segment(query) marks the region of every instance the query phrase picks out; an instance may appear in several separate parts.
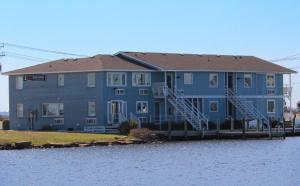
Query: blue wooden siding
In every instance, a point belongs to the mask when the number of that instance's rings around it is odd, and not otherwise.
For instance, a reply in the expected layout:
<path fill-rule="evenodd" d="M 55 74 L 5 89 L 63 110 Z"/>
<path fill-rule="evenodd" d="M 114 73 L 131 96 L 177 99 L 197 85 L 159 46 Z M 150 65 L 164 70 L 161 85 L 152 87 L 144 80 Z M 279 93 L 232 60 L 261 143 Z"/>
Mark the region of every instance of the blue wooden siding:
<path fill-rule="evenodd" d="M 47 81 L 23 81 L 24 85 L 22 90 L 16 90 L 15 80 L 16 76 L 9 76 L 10 104 L 10 117 L 12 129 L 29 129 L 28 113 L 32 110 L 38 110 L 38 117 L 34 125 L 34 129 L 39 129 L 44 125 L 53 123 L 53 119 L 58 117 L 42 117 L 42 103 L 64 103 L 64 125 L 56 128 L 65 130 L 72 127 L 75 130 L 82 130 L 88 117 L 88 102 L 96 102 L 96 116 L 98 125 L 107 125 L 107 102 L 113 100 L 122 100 L 127 102 L 127 116 L 131 111 L 138 117 L 147 117 L 154 116 L 155 101 L 161 101 L 161 112 L 164 116 L 164 99 L 154 99 L 152 93 L 152 87 L 132 87 L 132 72 L 126 72 L 127 76 L 127 87 L 108 87 L 106 79 L 107 72 L 96 72 L 96 87 L 93 88 L 87 87 L 87 73 L 68 73 L 64 74 L 64 87 L 58 87 L 57 74 L 47 74 Z M 202 105 L 204 114 L 211 120 L 215 122 L 218 121 L 222 122 L 226 117 L 225 80 L 226 73 L 222 72 L 211 72 L 218 73 L 218 88 L 209 88 L 209 72 L 193 72 L 193 84 L 189 85 L 184 84 L 184 72 L 173 72 L 174 76 L 174 80 L 176 88 L 184 91 L 185 96 L 192 97 L 202 98 Z M 267 116 L 278 118 L 282 118 L 283 114 L 283 100 L 282 96 L 283 78 L 283 74 L 276 74 L 276 83 L 274 96 L 280 96 L 275 98 L 262 98 L 262 96 L 266 96 L 269 88 L 266 87 L 266 74 L 262 74 L 252 73 L 252 88 L 244 88 L 244 73 L 237 73 L 236 83 L 238 95 L 245 96 L 255 96 L 249 99 L 260 111 Z M 148 114 L 136 114 L 136 101 L 148 101 Z M 267 114 L 267 99 L 276 100 L 276 114 Z M 164 82 L 164 72 L 151 72 L 151 82 Z M 16 118 L 16 104 L 21 102 L 24 106 L 24 118 Z M 209 101 L 218 101 L 218 112 L 209 112 Z M 115 95 L 115 88 L 121 88 L 125 90 L 125 95 Z M 147 89 L 150 95 L 139 95 L 139 89 Z M 238 112 L 236 117 L 241 118 L 241 116 Z"/>

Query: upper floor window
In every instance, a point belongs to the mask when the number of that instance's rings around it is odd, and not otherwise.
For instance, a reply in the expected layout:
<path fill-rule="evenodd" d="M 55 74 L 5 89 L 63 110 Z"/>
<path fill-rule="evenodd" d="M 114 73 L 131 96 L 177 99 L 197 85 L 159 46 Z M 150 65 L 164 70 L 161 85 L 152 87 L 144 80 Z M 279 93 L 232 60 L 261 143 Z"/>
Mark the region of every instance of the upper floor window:
<path fill-rule="evenodd" d="M 64 105 L 61 103 L 43 103 L 42 108 L 42 115 L 45 117 L 54 117 L 63 116 L 64 114 Z"/>
<path fill-rule="evenodd" d="M 96 74 L 94 73 L 88 73 L 87 76 L 87 83 L 88 85 L 86 86 L 91 87 L 95 87 L 96 85 Z"/>
<path fill-rule="evenodd" d="M 46 75 L 40 74 L 28 74 L 24 75 L 24 81 L 46 81 Z"/>
<path fill-rule="evenodd" d="M 108 72 L 107 75 L 107 86 L 126 86 L 126 73 L 124 72 Z"/>
<path fill-rule="evenodd" d="M 88 115 L 89 117 L 93 117 L 96 116 L 96 103 L 94 102 L 88 102 Z"/>
<path fill-rule="evenodd" d="M 132 74 L 132 85 L 135 86 L 150 86 L 151 84 L 151 75 L 150 73 L 142 72 L 135 72 L 133 73 Z"/>
<path fill-rule="evenodd" d="M 275 100 L 268 100 L 267 103 L 267 112 L 270 113 L 275 113 Z"/>
<path fill-rule="evenodd" d="M 267 74 L 266 77 L 266 86 L 269 88 L 274 88 L 275 86 L 275 75 L 273 74 Z"/>
<path fill-rule="evenodd" d="M 24 112 L 23 114 L 24 110 L 23 112 L 24 108 L 23 110 L 23 104 L 17 104 L 17 117 L 20 118 L 24 116 Z"/>
<path fill-rule="evenodd" d="M 213 88 L 217 88 L 218 86 L 218 74 L 216 73 L 210 73 L 209 76 L 209 87 Z"/>
<path fill-rule="evenodd" d="M 64 86 L 64 74 L 58 74 L 58 86 Z"/>
<path fill-rule="evenodd" d="M 21 76 L 16 76 L 16 89 L 19 90 L 23 89 L 23 77 Z"/>
<path fill-rule="evenodd" d="M 251 88 L 252 86 L 252 74 L 244 74 L 244 87 L 247 88 Z"/>
<path fill-rule="evenodd" d="M 193 84 L 193 74 L 191 73 L 184 73 L 184 84 Z"/>
<path fill-rule="evenodd" d="M 137 101 L 136 104 L 136 113 L 148 113 L 148 102 L 146 101 Z"/>

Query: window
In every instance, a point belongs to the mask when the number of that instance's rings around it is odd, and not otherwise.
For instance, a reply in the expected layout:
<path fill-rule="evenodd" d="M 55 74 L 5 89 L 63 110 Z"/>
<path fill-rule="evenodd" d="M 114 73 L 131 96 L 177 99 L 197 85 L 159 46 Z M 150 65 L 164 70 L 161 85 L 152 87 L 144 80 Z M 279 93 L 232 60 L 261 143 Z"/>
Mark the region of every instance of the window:
<path fill-rule="evenodd" d="M 216 73 L 210 73 L 209 76 L 209 87 L 213 88 L 217 88 L 218 86 L 218 74 Z"/>
<path fill-rule="evenodd" d="M 193 84 L 193 74 L 191 73 L 184 73 L 184 84 Z"/>
<path fill-rule="evenodd" d="M 270 88 L 274 88 L 275 86 L 275 75 L 273 74 L 267 74 L 266 77 L 266 86 Z"/>
<path fill-rule="evenodd" d="M 55 118 L 54 121 L 54 125 L 64 125 L 64 118 Z"/>
<path fill-rule="evenodd" d="M 58 86 L 64 86 L 64 74 L 58 74 Z"/>
<path fill-rule="evenodd" d="M 86 121 L 86 125 L 96 125 L 97 121 L 97 119 L 95 118 L 87 118 Z"/>
<path fill-rule="evenodd" d="M 107 86 L 126 86 L 126 73 L 124 72 L 108 72 L 107 75 Z"/>
<path fill-rule="evenodd" d="M 28 75 L 24 75 L 24 81 L 46 81 L 46 75 L 40 74 L 26 74 Z"/>
<path fill-rule="evenodd" d="M 268 100 L 267 103 L 267 112 L 270 113 L 275 113 L 275 100 Z"/>
<path fill-rule="evenodd" d="M 136 113 L 148 113 L 148 102 L 146 101 L 137 101 L 136 104 Z"/>
<path fill-rule="evenodd" d="M 143 73 L 135 72 L 133 73 L 132 74 L 132 85 L 135 86 L 150 86 L 151 84 L 151 74 L 149 73 Z"/>
<path fill-rule="evenodd" d="M 16 89 L 19 90 L 23 89 L 23 77 L 21 76 L 16 76 Z"/>
<path fill-rule="evenodd" d="M 247 88 L 251 88 L 252 86 L 252 74 L 244 74 L 244 87 Z"/>
<path fill-rule="evenodd" d="M 52 117 L 63 116 L 64 114 L 64 105 L 61 103 L 44 103 L 42 106 L 42 115 L 45 117 Z"/>
<path fill-rule="evenodd" d="M 23 104 L 17 104 L 17 117 L 20 118 L 24 116 L 23 109 L 24 111 L 23 107 Z"/>
<path fill-rule="evenodd" d="M 88 102 L 88 116 L 93 117 L 91 116 L 96 116 L 96 103 L 94 102 Z"/>
<path fill-rule="evenodd" d="M 96 81 L 95 77 L 96 79 L 96 74 L 94 73 L 88 73 L 87 76 L 87 81 L 88 85 L 86 86 L 91 87 L 95 87 L 96 85 Z"/>
<path fill-rule="evenodd" d="M 139 89 L 139 95 L 149 95 L 149 90 L 147 89 Z"/>
<path fill-rule="evenodd" d="M 218 101 L 211 101 L 210 100 L 209 105 L 210 112 L 218 112 Z"/>
<path fill-rule="evenodd" d="M 125 89 L 115 89 L 115 95 L 125 95 Z"/>

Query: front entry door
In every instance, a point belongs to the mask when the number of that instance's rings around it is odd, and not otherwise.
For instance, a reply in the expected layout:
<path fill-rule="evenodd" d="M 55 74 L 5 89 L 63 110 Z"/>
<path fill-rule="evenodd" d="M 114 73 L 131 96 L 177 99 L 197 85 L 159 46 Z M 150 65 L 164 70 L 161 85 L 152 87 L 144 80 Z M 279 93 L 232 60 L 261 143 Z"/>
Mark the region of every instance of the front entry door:
<path fill-rule="evenodd" d="M 172 91 L 174 86 L 173 84 L 174 82 L 173 76 L 173 73 L 167 73 L 166 77 L 167 81 L 167 85 L 169 89 L 170 88 Z"/>
<path fill-rule="evenodd" d="M 127 116 L 127 105 L 125 101 L 115 100 L 117 101 L 109 101 L 108 104 L 108 123 L 113 124 L 118 124 L 125 120 L 125 119 Z"/>

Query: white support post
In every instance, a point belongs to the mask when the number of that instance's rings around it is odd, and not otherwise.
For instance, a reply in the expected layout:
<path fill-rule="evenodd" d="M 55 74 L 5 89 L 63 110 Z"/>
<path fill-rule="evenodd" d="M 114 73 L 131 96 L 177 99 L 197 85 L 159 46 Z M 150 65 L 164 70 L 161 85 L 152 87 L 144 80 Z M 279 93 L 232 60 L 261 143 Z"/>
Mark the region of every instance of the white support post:
<path fill-rule="evenodd" d="M 165 121 L 168 121 L 167 116 L 167 109 L 168 111 L 167 106 L 167 98 L 166 94 L 164 99 L 165 109 Z M 166 89 L 167 87 L 167 75 L 165 71 L 164 73 L 164 85 Z"/>
<path fill-rule="evenodd" d="M 290 109 L 290 117 L 292 114 L 292 85 L 291 74 L 289 74 L 289 95 Z"/>

